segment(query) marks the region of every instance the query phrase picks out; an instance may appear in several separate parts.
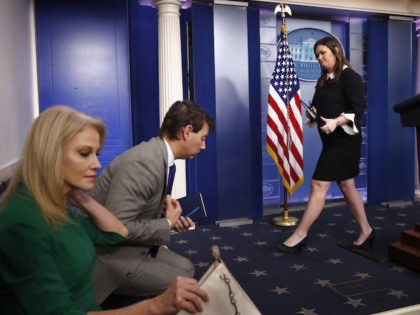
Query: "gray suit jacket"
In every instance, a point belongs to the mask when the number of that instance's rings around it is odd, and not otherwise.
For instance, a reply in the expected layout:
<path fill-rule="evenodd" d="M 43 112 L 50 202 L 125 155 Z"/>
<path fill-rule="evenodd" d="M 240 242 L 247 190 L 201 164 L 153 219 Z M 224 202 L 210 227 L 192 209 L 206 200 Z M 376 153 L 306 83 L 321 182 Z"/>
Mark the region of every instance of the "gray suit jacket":
<path fill-rule="evenodd" d="M 103 246 L 97 247 L 97 263 L 93 279 L 95 292 L 99 297 L 108 295 L 123 283 L 128 276 L 135 272 L 139 264 L 139 256 L 146 256 L 151 246 L 168 244 L 170 237 L 170 227 L 166 218 L 161 218 L 164 194 L 166 187 L 166 177 L 168 161 L 168 153 L 164 141 L 160 137 L 155 137 L 128 150 L 115 158 L 101 173 L 94 188 L 90 193 L 92 197 L 111 211 L 125 224 L 129 231 L 129 235 L 125 244 L 114 246 Z"/>

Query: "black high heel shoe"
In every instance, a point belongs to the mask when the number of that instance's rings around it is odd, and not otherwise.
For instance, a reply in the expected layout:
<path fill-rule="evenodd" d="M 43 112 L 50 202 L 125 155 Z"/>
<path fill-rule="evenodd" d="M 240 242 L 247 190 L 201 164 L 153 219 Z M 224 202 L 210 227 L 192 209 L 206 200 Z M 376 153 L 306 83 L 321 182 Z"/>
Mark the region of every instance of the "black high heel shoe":
<path fill-rule="evenodd" d="M 375 229 L 372 228 L 372 230 L 368 237 L 366 239 L 362 244 L 358 245 L 356 245 L 352 243 L 352 247 L 356 249 L 357 249 L 366 248 L 364 247 L 368 244 L 371 249 L 374 245 L 376 234 Z"/>
<path fill-rule="evenodd" d="M 300 242 L 293 246 L 288 246 L 283 243 L 280 244 L 279 247 L 280 250 L 287 253 L 294 253 L 301 250 L 306 244 L 307 242 L 308 236 L 307 236 L 300 241 Z"/>

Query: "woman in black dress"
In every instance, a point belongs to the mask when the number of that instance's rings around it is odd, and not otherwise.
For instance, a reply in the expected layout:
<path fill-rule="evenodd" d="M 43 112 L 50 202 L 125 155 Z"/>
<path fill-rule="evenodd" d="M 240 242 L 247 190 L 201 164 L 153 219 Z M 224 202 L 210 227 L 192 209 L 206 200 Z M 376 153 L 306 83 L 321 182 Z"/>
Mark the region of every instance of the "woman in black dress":
<path fill-rule="evenodd" d="M 367 219 L 363 201 L 355 186 L 354 178 L 359 174 L 359 164 L 362 140 L 361 133 L 361 122 L 365 107 L 364 87 L 361 77 L 351 67 L 350 63 L 345 57 L 340 43 L 334 37 L 325 37 L 315 42 L 314 51 L 322 70 L 321 76 L 318 80 L 313 100 L 313 109 L 321 118 L 325 124 L 317 127 L 319 132 L 323 146 L 311 183 L 311 191 L 306 209 L 301 220 L 294 232 L 287 240 L 280 244 L 280 249 L 286 252 L 294 252 L 302 248 L 307 243 L 307 233 L 310 227 L 320 214 L 324 206 L 327 192 L 332 181 L 337 181 L 347 204 L 360 227 L 360 233 L 357 239 L 352 243 L 352 247 L 362 247 L 368 243 L 372 247 L 375 236 L 375 231 L 370 225 Z"/>

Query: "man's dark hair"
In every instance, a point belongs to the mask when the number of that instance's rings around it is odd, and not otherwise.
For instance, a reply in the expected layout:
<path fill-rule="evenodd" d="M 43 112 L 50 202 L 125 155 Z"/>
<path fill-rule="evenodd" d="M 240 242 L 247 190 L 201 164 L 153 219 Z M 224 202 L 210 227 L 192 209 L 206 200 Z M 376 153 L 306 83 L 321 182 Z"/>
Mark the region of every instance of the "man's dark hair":
<path fill-rule="evenodd" d="M 182 100 L 184 101 L 176 101 L 169 109 L 165 116 L 161 126 L 158 133 L 160 137 L 166 136 L 168 139 L 173 140 L 178 139 L 178 135 L 180 130 L 187 125 L 191 125 L 195 134 L 202 129 L 205 122 L 208 124 L 209 129 L 209 133 L 213 132 L 214 128 L 214 124 L 213 120 L 204 109 L 202 109 L 199 105 L 192 101 Z"/>

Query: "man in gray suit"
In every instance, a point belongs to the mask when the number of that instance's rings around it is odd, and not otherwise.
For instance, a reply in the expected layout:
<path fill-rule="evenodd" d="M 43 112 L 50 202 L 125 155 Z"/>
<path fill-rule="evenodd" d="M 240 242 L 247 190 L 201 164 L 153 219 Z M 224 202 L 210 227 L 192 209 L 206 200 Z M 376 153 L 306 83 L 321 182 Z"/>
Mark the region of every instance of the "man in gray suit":
<path fill-rule="evenodd" d="M 167 180 L 169 169 L 176 159 L 191 159 L 205 148 L 206 137 L 213 131 L 214 125 L 212 118 L 196 103 L 189 101 L 177 101 L 169 109 L 159 130 L 158 136 L 137 145 L 118 156 L 101 172 L 91 196 L 115 214 L 127 227 L 129 234 L 126 242 L 122 245 L 97 247 L 97 262 L 93 277 L 93 285 L 96 296 L 96 303 L 101 304 L 110 293 L 134 296 L 151 296 L 159 294 L 166 289 L 177 275 L 192 277 L 194 273 L 194 265 L 190 260 L 171 251 L 165 245 L 169 243 L 171 230 L 184 232 L 194 225 L 190 218 L 180 216 L 182 210 L 177 200 L 167 195 Z"/>

